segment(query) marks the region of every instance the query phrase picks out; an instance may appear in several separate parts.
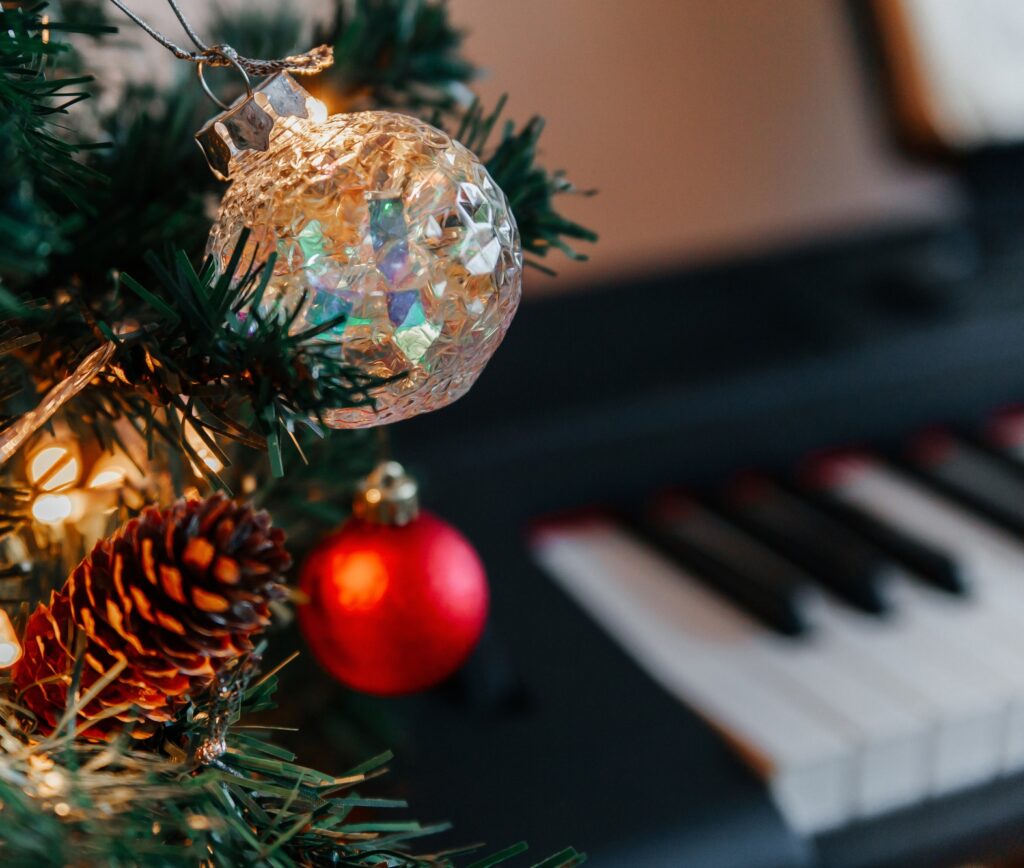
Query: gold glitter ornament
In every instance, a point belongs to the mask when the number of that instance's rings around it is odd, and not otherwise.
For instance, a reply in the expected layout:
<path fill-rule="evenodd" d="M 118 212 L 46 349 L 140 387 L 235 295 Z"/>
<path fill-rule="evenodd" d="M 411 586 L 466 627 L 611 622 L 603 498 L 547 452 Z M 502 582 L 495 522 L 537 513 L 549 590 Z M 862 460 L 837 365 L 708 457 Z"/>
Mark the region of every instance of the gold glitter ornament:
<path fill-rule="evenodd" d="M 364 112 L 331 116 L 285 72 L 274 76 L 204 127 L 197 136 L 215 174 L 230 181 L 206 250 L 222 268 L 227 265 L 243 227 L 251 230 L 242 262 L 263 261 L 276 251 L 277 257 L 263 302 L 263 311 L 293 311 L 303 297 L 307 299 L 292 329 L 301 332 L 344 314 L 345 321 L 322 335 L 347 363 L 373 376 L 398 378 L 372 391 L 375 407 L 339 408 L 325 413 L 326 424 L 338 428 L 357 428 L 389 423 L 448 405 L 469 390 L 501 341 L 521 299 L 522 255 L 518 232 L 507 199 L 475 155 L 442 131 L 412 117 L 389 112 Z"/>

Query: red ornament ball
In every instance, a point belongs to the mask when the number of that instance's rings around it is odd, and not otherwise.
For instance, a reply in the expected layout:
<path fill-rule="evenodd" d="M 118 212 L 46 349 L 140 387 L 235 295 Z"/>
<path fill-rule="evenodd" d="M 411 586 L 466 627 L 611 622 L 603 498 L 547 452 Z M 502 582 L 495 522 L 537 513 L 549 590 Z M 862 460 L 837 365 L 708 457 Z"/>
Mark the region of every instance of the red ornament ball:
<path fill-rule="evenodd" d="M 316 546 L 301 570 L 301 589 L 309 600 L 298 609 L 300 627 L 317 660 L 334 678 L 354 689 L 374 695 L 399 695 L 420 691 L 437 684 L 456 671 L 474 649 L 485 624 L 488 608 L 488 590 L 484 569 L 473 547 L 455 528 L 426 511 L 401 527 L 352 518 Z"/>

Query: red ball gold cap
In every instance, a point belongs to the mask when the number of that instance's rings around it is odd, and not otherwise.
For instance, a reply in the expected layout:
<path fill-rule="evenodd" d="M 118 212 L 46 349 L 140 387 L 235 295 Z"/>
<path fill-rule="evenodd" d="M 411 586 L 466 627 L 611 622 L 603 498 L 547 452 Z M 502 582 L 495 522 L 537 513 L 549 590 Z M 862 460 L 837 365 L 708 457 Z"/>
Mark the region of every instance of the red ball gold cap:
<path fill-rule="evenodd" d="M 406 473 L 402 465 L 394 461 L 386 461 L 378 465 L 362 482 L 353 503 L 353 514 L 358 518 L 372 523 L 396 526 L 406 525 L 415 519 L 419 513 L 418 487 L 416 481 Z"/>

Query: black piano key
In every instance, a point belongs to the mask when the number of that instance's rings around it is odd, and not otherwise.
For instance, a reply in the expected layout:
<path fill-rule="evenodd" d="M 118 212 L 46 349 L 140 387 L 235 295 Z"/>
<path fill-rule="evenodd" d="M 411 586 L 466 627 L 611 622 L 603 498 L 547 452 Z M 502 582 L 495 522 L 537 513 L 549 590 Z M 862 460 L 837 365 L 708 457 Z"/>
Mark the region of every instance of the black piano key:
<path fill-rule="evenodd" d="M 1002 456 L 1010 463 L 1024 473 L 1024 410 L 1003 410 L 994 416 L 985 427 L 978 439 L 990 449 Z"/>
<path fill-rule="evenodd" d="M 992 434 L 978 434 L 974 432 L 961 432 L 957 435 L 971 447 L 983 454 L 1005 470 L 1009 475 L 1019 480 L 1024 480 L 1024 449 L 1020 443 L 1008 443 L 994 440 Z"/>
<path fill-rule="evenodd" d="M 957 501 L 988 520 L 1016 534 L 1024 534 L 1024 478 L 1010 470 L 1005 464 L 958 436 L 944 432 L 921 438 L 905 459 L 896 459 L 899 466 L 946 496 Z"/>
<path fill-rule="evenodd" d="M 631 533 L 662 554 L 681 565 L 690 573 L 767 627 L 785 635 L 794 636 L 804 633 L 808 626 L 800 607 L 803 582 L 793 569 L 782 563 L 782 569 L 763 566 L 756 568 L 749 553 L 745 554 L 743 533 L 693 503 L 672 499 L 650 514 L 627 513 L 620 518 Z"/>
<path fill-rule="evenodd" d="M 988 454 L 995 457 L 1018 478 L 1024 479 L 1024 412 L 1015 411 L 1000 413 L 987 425 L 981 433 L 968 438 L 973 443 Z"/>
<path fill-rule="evenodd" d="M 919 578 L 937 588 L 951 593 L 966 594 L 967 587 L 961 565 L 950 555 L 882 521 L 858 507 L 841 501 L 827 491 L 817 487 L 801 486 L 792 490 L 818 509 L 865 539 Z"/>
<path fill-rule="evenodd" d="M 875 614 L 886 613 L 885 584 L 899 568 L 890 559 L 841 524 L 795 497 L 771 479 L 759 478 L 724 496 L 716 498 L 713 502 L 730 520 L 798 566 L 833 593 L 861 610 Z"/>

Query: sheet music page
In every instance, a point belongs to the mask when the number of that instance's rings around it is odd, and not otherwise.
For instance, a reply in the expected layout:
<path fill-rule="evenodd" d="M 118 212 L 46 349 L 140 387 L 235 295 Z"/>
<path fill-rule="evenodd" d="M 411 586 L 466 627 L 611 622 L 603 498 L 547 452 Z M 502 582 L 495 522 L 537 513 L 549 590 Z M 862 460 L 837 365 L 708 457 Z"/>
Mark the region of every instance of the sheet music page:
<path fill-rule="evenodd" d="M 887 52 L 893 67 L 900 111 L 915 136 L 930 138 L 953 148 L 966 149 L 989 144 L 1004 144 L 1024 140 L 1024 3 L 1019 0 L 879 0 L 878 6 Z"/>

